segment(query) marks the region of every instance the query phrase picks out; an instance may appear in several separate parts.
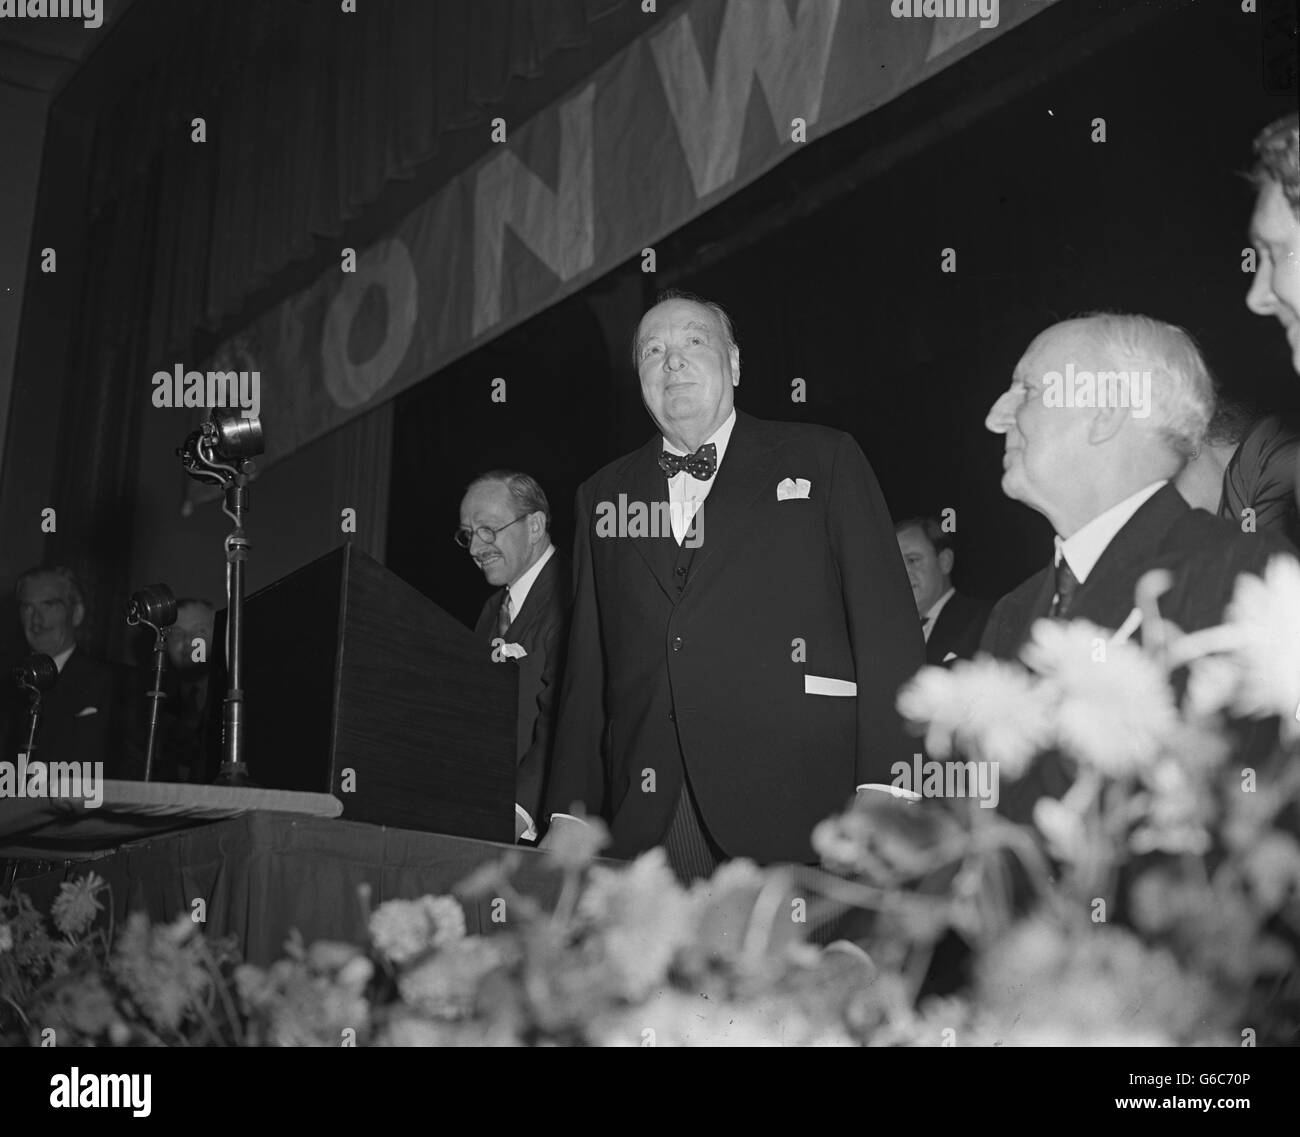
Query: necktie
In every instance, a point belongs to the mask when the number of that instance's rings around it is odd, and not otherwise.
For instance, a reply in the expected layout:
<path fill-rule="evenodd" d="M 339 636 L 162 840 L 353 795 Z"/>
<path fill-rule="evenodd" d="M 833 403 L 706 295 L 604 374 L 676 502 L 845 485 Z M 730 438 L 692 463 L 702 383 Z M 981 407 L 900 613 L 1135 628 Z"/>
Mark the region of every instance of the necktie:
<path fill-rule="evenodd" d="M 717 469 L 716 444 L 707 442 L 691 455 L 679 456 L 662 450 L 659 459 L 659 465 L 667 477 L 671 478 L 683 470 L 696 479 L 707 481 L 713 477 Z"/>
<path fill-rule="evenodd" d="M 497 620 L 497 635 L 504 638 L 512 622 L 511 603 L 509 588 L 503 590 L 502 598 Z"/>
<path fill-rule="evenodd" d="M 928 635 L 933 618 L 932 616 L 926 615 L 920 621 L 924 638 L 928 638 Z"/>
<path fill-rule="evenodd" d="M 1074 595 L 1079 583 L 1064 556 L 1062 556 L 1055 569 L 1056 587 L 1056 596 L 1049 615 L 1054 618 L 1068 619 Z"/>

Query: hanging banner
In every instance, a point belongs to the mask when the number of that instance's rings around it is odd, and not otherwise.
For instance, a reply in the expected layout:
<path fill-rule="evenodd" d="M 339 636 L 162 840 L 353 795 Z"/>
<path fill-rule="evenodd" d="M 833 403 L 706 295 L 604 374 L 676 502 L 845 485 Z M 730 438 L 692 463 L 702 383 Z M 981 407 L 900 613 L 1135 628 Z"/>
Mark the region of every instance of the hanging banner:
<path fill-rule="evenodd" d="M 261 372 L 261 407 L 269 444 L 262 468 L 410 386 L 637 255 L 818 138 L 868 113 L 1049 6 L 1054 0 L 694 0 L 662 16 L 647 15 L 647 31 L 559 101 L 523 124 L 494 119 L 495 151 L 443 186 L 385 238 L 345 260 L 246 328 L 219 352 Z"/>

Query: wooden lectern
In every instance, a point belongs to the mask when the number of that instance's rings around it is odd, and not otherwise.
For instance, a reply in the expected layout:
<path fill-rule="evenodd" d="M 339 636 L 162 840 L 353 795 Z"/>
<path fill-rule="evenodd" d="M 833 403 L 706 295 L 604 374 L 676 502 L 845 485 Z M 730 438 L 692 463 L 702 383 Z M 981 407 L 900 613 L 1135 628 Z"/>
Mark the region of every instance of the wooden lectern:
<path fill-rule="evenodd" d="M 334 793 L 342 803 L 345 819 L 513 843 L 516 754 L 517 667 L 490 661 L 490 651 L 465 626 L 363 552 L 346 544 L 246 598 L 244 644 L 248 767 L 253 783 L 264 788 Z M 208 704 L 219 722 L 225 661 L 217 659 Z M 225 612 L 221 612 L 214 635 L 214 652 L 223 653 Z"/>

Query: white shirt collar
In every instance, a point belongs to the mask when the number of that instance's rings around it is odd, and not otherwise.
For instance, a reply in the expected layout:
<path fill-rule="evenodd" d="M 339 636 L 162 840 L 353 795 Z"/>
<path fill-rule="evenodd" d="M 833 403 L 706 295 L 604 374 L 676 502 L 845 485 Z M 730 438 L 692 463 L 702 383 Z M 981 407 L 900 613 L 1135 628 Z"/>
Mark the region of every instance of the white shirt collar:
<path fill-rule="evenodd" d="M 57 669 L 61 674 L 67 661 L 75 650 L 75 644 L 67 649 L 52 657 Z"/>
<path fill-rule="evenodd" d="M 955 587 L 950 586 L 946 592 L 937 600 L 931 606 L 923 616 L 923 635 L 927 642 L 941 612 L 955 593 Z"/>
<path fill-rule="evenodd" d="M 734 407 L 724 423 L 703 443 L 714 442 L 716 449 L 717 465 L 720 467 L 736 421 L 736 411 Z M 681 456 L 688 453 L 663 438 L 664 449 L 673 454 Z M 685 471 L 673 476 L 680 477 L 684 475 Z"/>
<path fill-rule="evenodd" d="M 1060 559 L 1064 557 L 1075 577 L 1081 584 L 1085 581 L 1099 559 L 1114 538 L 1146 501 L 1167 484 L 1167 480 L 1160 480 L 1145 487 L 1095 517 L 1067 539 L 1055 538 L 1055 563 L 1059 565 Z"/>
<path fill-rule="evenodd" d="M 541 571 L 556 550 L 553 542 L 537 561 L 516 580 L 509 588 L 511 607 L 510 611 L 512 620 L 518 616 L 522 609 L 528 594 Z"/>

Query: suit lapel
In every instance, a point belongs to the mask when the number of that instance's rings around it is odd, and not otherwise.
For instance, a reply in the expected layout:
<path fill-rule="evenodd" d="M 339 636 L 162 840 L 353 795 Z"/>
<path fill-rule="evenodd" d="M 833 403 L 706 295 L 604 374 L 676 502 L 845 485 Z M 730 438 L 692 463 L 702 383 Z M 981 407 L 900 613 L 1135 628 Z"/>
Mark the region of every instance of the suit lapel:
<path fill-rule="evenodd" d="M 738 411 L 737 418 L 723 461 L 715 476 L 715 482 L 702 506 L 703 524 L 700 542 L 691 569 L 691 576 L 697 576 L 707 566 L 714 572 L 730 550 L 734 550 L 738 533 L 746 530 L 749 511 L 769 484 L 775 461 L 776 448 L 767 444 L 760 421 Z"/>
<path fill-rule="evenodd" d="M 1114 536 L 1075 595 L 1072 613 L 1112 627 L 1118 626 L 1135 605 L 1134 587 L 1144 571 L 1156 563 L 1161 545 L 1167 532 L 1189 508 L 1172 484 L 1168 484 L 1149 498 Z"/>
<path fill-rule="evenodd" d="M 557 551 L 551 554 L 550 558 L 541 570 L 529 591 L 521 610 L 515 616 L 509 628 L 509 638 L 511 642 L 522 642 L 531 635 L 548 603 L 553 589 L 556 572 Z"/>
<path fill-rule="evenodd" d="M 665 524 L 666 531 L 654 537 L 655 527 L 651 522 L 654 511 L 660 510 L 659 516 L 666 524 L 668 500 L 667 479 L 658 464 L 658 456 L 662 448 L 662 438 L 656 434 L 646 445 L 632 455 L 629 464 L 624 466 L 615 489 L 616 496 L 626 493 L 628 510 L 642 504 L 647 510 L 647 528 L 649 535 L 621 538 L 631 544 L 649 569 L 666 596 L 675 602 L 677 597 L 673 571 L 679 548 L 669 525 Z M 620 505 L 616 498 L 612 505 L 616 508 Z"/>

